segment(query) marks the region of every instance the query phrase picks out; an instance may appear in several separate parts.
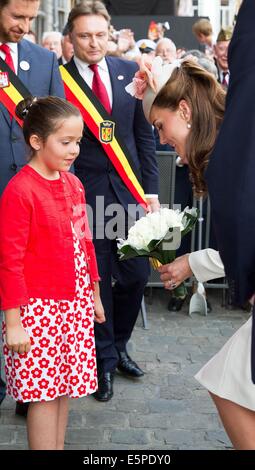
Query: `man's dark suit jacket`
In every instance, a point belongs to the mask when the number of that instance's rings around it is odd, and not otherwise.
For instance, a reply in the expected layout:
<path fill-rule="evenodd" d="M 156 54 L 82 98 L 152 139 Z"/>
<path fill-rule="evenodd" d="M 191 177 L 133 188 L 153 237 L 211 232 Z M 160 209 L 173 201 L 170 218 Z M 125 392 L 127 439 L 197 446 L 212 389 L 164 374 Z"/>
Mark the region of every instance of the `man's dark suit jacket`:
<path fill-rule="evenodd" d="M 118 132 L 126 145 L 130 153 L 138 172 L 145 193 L 152 194 L 158 194 L 158 172 L 155 154 L 155 143 L 152 132 L 152 128 L 145 119 L 142 107 L 142 102 L 129 95 L 125 90 L 125 86 L 132 81 L 133 76 L 137 70 L 137 64 L 129 61 L 113 57 L 106 57 L 108 67 L 111 81 L 113 97 L 112 112 L 111 118 L 116 124 Z M 106 203 L 113 202 L 115 195 L 117 200 L 127 211 L 127 206 L 136 202 L 120 178 L 103 149 L 99 141 L 97 141 L 90 131 L 85 129 L 85 131 L 81 146 L 80 154 L 75 163 L 75 173 L 85 185 L 87 202 L 91 205 L 94 211 L 96 206 L 96 196 L 106 196 Z M 111 194 L 113 190 L 114 195 L 113 200 Z"/>
<path fill-rule="evenodd" d="M 212 215 L 220 254 L 224 264 L 227 276 L 235 282 L 236 301 L 241 304 L 248 300 L 255 291 L 255 26 L 255 0 L 244 0 L 239 13 L 233 37 L 229 49 L 230 82 L 227 97 L 225 117 L 218 136 L 215 147 L 212 153 L 206 175 L 212 207 Z"/>
<path fill-rule="evenodd" d="M 19 78 L 28 89 L 33 96 L 41 97 L 51 95 L 58 96 L 64 98 L 64 89 L 58 67 L 56 56 L 53 52 L 47 50 L 26 40 L 22 40 L 18 45 L 18 68 L 17 73 Z M 23 165 L 27 163 L 29 152 L 25 144 L 22 129 L 15 119 L 11 120 L 7 109 L 0 103 L 0 195 L 8 182 Z M 28 69 L 24 70 L 20 65 L 22 61 L 27 63 Z"/>

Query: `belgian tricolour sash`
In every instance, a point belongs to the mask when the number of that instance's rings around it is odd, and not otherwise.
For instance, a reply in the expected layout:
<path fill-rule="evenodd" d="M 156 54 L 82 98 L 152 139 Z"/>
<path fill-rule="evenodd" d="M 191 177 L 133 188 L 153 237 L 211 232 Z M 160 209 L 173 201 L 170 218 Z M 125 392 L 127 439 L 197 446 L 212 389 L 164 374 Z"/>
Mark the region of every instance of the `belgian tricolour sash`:
<path fill-rule="evenodd" d="M 0 103 L 2 103 L 12 116 L 18 122 L 21 127 L 23 126 L 23 121 L 18 118 L 15 113 L 15 109 L 18 103 L 27 97 L 31 96 L 31 94 L 24 85 L 18 77 L 13 71 L 5 62 L 1 57 L 0 59 Z"/>
<path fill-rule="evenodd" d="M 73 61 L 60 67 L 61 75 L 64 83 L 66 99 L 79 108 L 86 125 L 94 135 L 100 142 L 105 152 L 117 171 L 122 180 L 137 202 L 145 208 L 147 207 L 145 196 L 137 174 L 137 170 L 125 144 L 121 141 L 116 128 L 115 123 L 100 102 L 80 75 Z"/>

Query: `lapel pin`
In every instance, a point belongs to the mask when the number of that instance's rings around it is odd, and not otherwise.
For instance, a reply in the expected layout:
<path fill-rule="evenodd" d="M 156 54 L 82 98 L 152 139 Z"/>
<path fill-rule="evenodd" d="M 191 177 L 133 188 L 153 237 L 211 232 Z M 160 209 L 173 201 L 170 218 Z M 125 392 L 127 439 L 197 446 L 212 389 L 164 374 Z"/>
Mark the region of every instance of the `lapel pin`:
<path fill-rule="evenodd" d="M 123 75 L 119 75 L 117 78 L 119 79 L 117 80 L 123 80 L 124 78 L 124 76 Z"/>
<path fill-rule="evenodd" d="M 30 68 L 30 66 L 28 62 L 24 60 L 25 61 L 21 61 L 20 64 L 20 68 L 25 71 L 28 71 Z"/>

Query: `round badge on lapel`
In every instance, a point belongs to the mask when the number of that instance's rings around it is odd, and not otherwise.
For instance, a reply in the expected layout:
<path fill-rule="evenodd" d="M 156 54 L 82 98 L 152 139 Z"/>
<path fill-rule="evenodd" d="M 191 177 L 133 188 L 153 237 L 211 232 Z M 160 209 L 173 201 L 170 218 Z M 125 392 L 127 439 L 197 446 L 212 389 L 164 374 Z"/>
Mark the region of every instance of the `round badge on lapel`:
<path fill-rule="evenodd" d="M 24 60 L 20 62 L 20 68 L 25 71 L 28 71 L 30 68 L 30 64 L 26 61 Z"/>
<path fill-rule="evenodd" d="M 119 79 L 117 80 L 123 80 L 124 78 L 124 76 L 123 75 L 119 75 L 117 78 Z"/>

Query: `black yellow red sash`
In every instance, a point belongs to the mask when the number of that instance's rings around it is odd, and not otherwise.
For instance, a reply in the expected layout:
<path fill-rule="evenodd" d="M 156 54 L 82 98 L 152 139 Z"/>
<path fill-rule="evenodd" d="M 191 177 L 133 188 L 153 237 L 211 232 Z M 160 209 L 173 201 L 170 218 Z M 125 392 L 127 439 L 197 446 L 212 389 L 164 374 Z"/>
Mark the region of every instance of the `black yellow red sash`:
<path fill-rule="evenodd" d="M 105 152 L 117 171 L 122 180 L 137 202 L 146 209 L 147 205 L 143 189 L 140 183 L 138 174 L 132 158 L 128 151 L 125 144 L 121 140 L 116 127 L 115 123 L 100 102 L 80 75 L 73 61 L 59 68 L 64 84 L 66 99 L 79 108 L 84 120 L 85 124 L 99 141 L 103 147 Z"/>
<path fill-rule="evenodd" d="M 1 57 L 0 59 L 0 103 L 2 103 L 12 116 L 18 122 L 21 127 L 23 126 L 23 121 L 18 118 L 15 113 L 15 109 L 18 103 L 27 97 L 31 96 L 31 94 L 24 85 L 18 77 L 12 70 L 5 62 Z M 6 84 L 4 79 L 6 78 Z"/>

